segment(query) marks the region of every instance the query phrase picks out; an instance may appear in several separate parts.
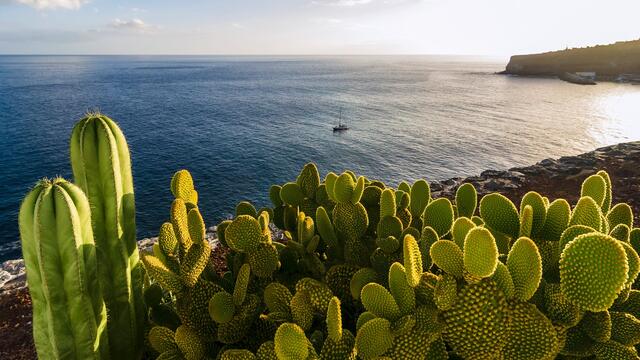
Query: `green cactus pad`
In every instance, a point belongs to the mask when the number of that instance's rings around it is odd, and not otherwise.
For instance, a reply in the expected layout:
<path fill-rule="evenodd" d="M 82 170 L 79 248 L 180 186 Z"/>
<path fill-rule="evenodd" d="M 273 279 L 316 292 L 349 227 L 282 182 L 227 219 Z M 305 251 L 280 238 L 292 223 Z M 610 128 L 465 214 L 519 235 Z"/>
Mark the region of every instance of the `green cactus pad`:
<path fill-rule="evenodd" d="M 565 199 L 557 199 L 550 204 L 547 210 L 547 216 L 543 228 L 537 235 L 538 238 L 549 241 L 558 241 L 568 225 L 571 214 L 570 204 Z"/>
<path fill-rule="evenodd" d="M 468 232 L 477 225 L 467 217 L 458 217 L 454 223 L 452 229 L 452 237 L 454 242 L 462 249 L 464 248 L 464 241 L 466 237 Z"/>
<path fill-rule="evenodd" d="M 175 340 L 175 333 L 170 329 L 166 327 L 159 326 L 155 326 L 149 331 L 148 338 L 149 342 L 152 348 L 159 353 L 162 353 L 168 351 L 177 350 L 177 346 Z"/>
<path fill-rule="evenodd" d="M 355 346 L 357 350 L 358 356 L 364 360 L 377 358 L 382 355 L 393 346 L 393 335 L 391 331 L 391 324 L 388 319 L 380 318 L 375 318 L 364 323 L 357 333 L 355 342 Z"/>
<path fill-rule="evenodd" d="M 529 300 L 536 291 L 542 277 L 542 262 L 540 254 L 537 247 L 533 241 L 524 237 L 517 240 L 512 247 L 507 259 L 507 266 L 512 277 L 515 289 L 515 297 L 523 301 Z"/>
<path fill-rule="evenodd" d="M 262 343 L 258 349 L 256 353 L 257 360 L 278 360 L 277 355 L 275 351 L 275 343 L 272 341 L 267 341 L 263 343 Z"/>
<path fill-rule="evenodd" d="M 410 203 L 409 208 L 413 217 L 415 218 L 420 217 L 423 213 L 430 200 L 431 200 L 430 187 L 427 181 L 423 180 L 417 180 L 412 186 L 410 192 Z"/>
<path fill-rule="evenodd" d="M 444 340 L 452 347 L 456 354 L 464 358 L 473 359 L 488 359 L 496 357 L 508 339 L 509 333 L 508 319 L 510 311 L 504 296 L 493 281 L 489 279 L 484 279 L 478 283 L 466 285 L 460 292 L 457 300 L 453 307 L 442 314 L 445 327 L 443 333 Z"/>
<path fill-rule="evenodd" d="M 307 345 L 308 341 L 303 330 L 295 324 L 291 323 L 284 323 L 277 329 L 275 336 L 275 350 L 279 360 L 306 360 L 309 355 L 309 350 Z"/>
<path fill-rule="evenodd" d="M 464 264 L 464 258 L 462 250 L 453 242 L 448 240 L 439 240 L 433 244 L 430 249 L 430 256 L 434 263 L 442 270 L 459 278 L 463 276 Z"/>
<path fill-rule="evenodd" d="M 339 238 L 344 239 L 347 241 L 358 241 L 366 231 L 369 223 L 366 210 L 362 204 L 338 203 L 333 210 L 333 224 Z"/>
<path fill-rule="evenodd" d="M 538 192 L 530 191 L 524 195 L 521 201 L 520 206 L 520 211 L 521 213 L 526 206 L 532 206 L 533 217 L 532 230 L 531 234 L 535 237 L 539 234 L 543 227 L 547 216 L 547 207 L 542 197 Z"/>
<path fill-rule="evenodd" d="M 568 301 L 562 292 L 559 284 L 553 283 L 548 283 L 544 288 L 544 305 L 545 313 L 549 319 L 558 324 L 567 328 L 576 326 L 582 318 L 584 313 L 578 306 Z"/>
<path fill-rule="evenodd" d="M 248 215 L 254 217 L 256 219 L 258 214 L 256 209 L 250 202 L 246 201 L 241 201 L 243 202 L 239 202 L 236 206 L 235 215 L 236 217 L 242 215 Z"/>
<path fill-rule="evenodd" d="M 377 186 L 373 186 L 369 185 L 370 186 L 366 186 L 361 197 L 361 202 L 366 208 L 371 208 L 379 206 L 381 195 L 383 190 Z"/>
<path fill-rule="evenodd" d="M 336 179 L 333 191 L 336 202 L 341 203 L 350 203 L 356 186 L 356 183 L 351 175 L 345 172 L 343 173 Z"/>
<path fill-rule="evenodd" d="M 582 184 L 581 189 L 581 197 L 588 196 L 592 198 L 598 205 L 598 206 L 602 207 L 604 201 L 607 194 L 607 184 L 604 178 L 598 174 L 594 174 L 585 179 Z"/>
<path fill-rule="evenodd" d="M 403 254 L 406 271 L 406 276 L 408 284 L 412 287 L 416 287 L 420 281 L 423 271 L 422 253 L 416 240 L 412 235 L 405 235 L 403 243 Z"/>
<path fill-rule="evenodd" d="M 302 190 L 298 184 L 293 182 L 291 182 L 283 185 L 280 191 L 280 197 L 284 203 L 288 205 L 295 206 L 299 205 L 304 201 L 305 196 Z"/>
<path fill-rule="evenodd" d="M 327 245 L 331 247 L 335 248 L 339 247 L 339 243 L 335 233 L 333 225 L 326 211 L 323 207 L 318 207 L 316 211 L 316 223 L 318 232 Z"/>
<path fill-rule="evenodd" d="M 607 213 L 606 217 L 608 221 L 610 228 L 613 228 L 619 224 L 626 224 L 629 228 L 633 228 L 633 212 L 631 208 L 628 204 L 624 203 L 618 203 Z"/>
<path fill-rule="evenodd" d="M 362 176 L 358 178 L 358 179 L 350 200 L 353 204 L 360 202 L 361 199 L 364 192 L 365 186 L 365 178 Z"/>
<path fill-rule="evenodd" d="M 559 350 L 559 342 L 556 331 L 551 321 L 532 304 L 517 301 L 512 305 L 510 314 L 511 324 L 506 343 L 502 351 L 502 359 L 507 360 L 551 359 L 554 359 Z"/>
<path fill-rule="evenodd" d="M 395 192 L 391 189 L 386 189 L 381 193 L 379 206 L 380 208 L 380 219 L 387 217 L 392 217 L 396 215 L 396 203 Z"/>
<path fill-rule="evenodd" d="M 603 170 L 601 170 L 597 172 L 597 175 L 601 176 L 605 181 L 606 185 L 606 188 L 605 197 L 603 201 L 602 208 L 603 213 L 607 214 L 611 206 L 612 200 L 612 187 L 611 180 L 607 172 Z"/>
<path fill-rule="evenodd" d="M 390 292 L 395 300 L 402 314 L 407 315 L 415 309 L 416 303 L 415 292 L 413 288 L 407 281 L 407 274 L 403 265 L 397 262 L 392 264 L 389 270 L 389 286 Z"/>
<path fill-rule="evenodd" d="M 309 330 L 313 322 L 314 310 L 311 304 L 310 295 L 306 292 L 297 292 L 292 298 L 290 304 L 291 309 L 291 313 L 293 321 L 305 330 Z"/>
<path fill-rule="evenodd" d="M 451 202 L 445 198 L 440 198 L 430 202 L 425 209 L 423 215 L 423 222 L 424 226 L 431 226 L 438 234 L 441 237 L 449 232 L 453 224 L 454 214 L 453 208 Z"/>
<path fill-rule="evenodd" d="M 225 350 L 220 356 L 219 360 L 253 360 L 257 359 L 255 355 L 248 350 L 242 349 L 228 349 L 230 350 Z"/>
<path fill-rule="evenodd" d="M 621 312 L 611 312 L 611 318 L 612 326 L 611 339 L 626 346 L 634 346 L 640 343 L 640 321 L 634 316 L 630 314 Z"/>
<path fill-rule="evenodd" d="M 287 287 L 277 282 L 272 282 L 265 288 L 264 293 L 264 301 L 266 305 L 270 312 L 280 312 L 285 313 L 289 312 L 289 308 L 291 300 L 293 296 Z"/>
<path fill-rule="evenodd" d="M 195 193 L 193 179 L 189 171 L 185 170 L 181 170 L 175 173 L 171 181 L 171 191 L 175 198 L 180 198 L 188 203 L 197 204 L 197 193 Z"/>
<path fill-rule="evenodd" d="M 573 210 L 572 215 L 570 219 L 569 225 L 582 225 L 590 227 L 595 229 L 599 229 L 601 225 L 601 210 L 599 206 L 592 198 L 587 196 L 580 199 Z"/>
<path fill-rule="evenodd" d="M 158 239 L 158 243 L 162 251 L 166 256 L 170 256 L 177 255 L 178 245 L 178 241 L 174 232 L 172 224 L 168 222 L 162 224 L 160 229 Z"/>
<path fill-rule="evenodd" d="M 400 243 L 398 239 L 394 236 L 387 236 L 389 237 L 381 238 L 377 238 L 376 241 L 376 245 L 384 252 L 388 254 L 392 254 L 396 252 L 400 247 Z"/>
<path fill-rule="evenodd" d="M 175 333 L 175 340 L 178 347 L 184 356 L 186 360 L 200 360 L 204 357 L 205 353 L 205 347 L 197 332 L 190 328 L 184 325 L 178 327 Z"/>
<path fill-rule="evenodd" d="M 157 257 L 150 255 L 143 255 L 142 258 L 145 268 L 150 277 L 162 285 L 162 287 L 170 291 L 177 293 L 181 292 L 185 288 L 179 277 L 175 274 L 161 261 Z"/>
<path fill-rule="evenodd" d="M 629 268 L 625 251 L 622 245 L 615 239 L 606 235 L 597 233 L 591 233 L 578 236 L 565 247 L 560 260 L 560 277 L 562 291 L 568 300 L 578 305 L 585 310 L 596 312 L 608 309 L 624 286 L 627 280 Z"/>
<path fill-rule="evenodd" d="M 280 267 L 279 256 L 277 249 L 273 244 L 263 243 L 259 243 L 256 248 L 249 255 L 247 259 L 252 271 L 257 277 L 264 278 L 268 278 Z"/>
<path fill-rule="evenodd" d="M 580 235 L 596 232 L 596 230 L 590 227 L 582 225 L 575 225 L 567 228 L 562 234 L 560 238 L 560 251 L 563 251 L 567 244 L 573 240 Z"/>
<path fill-rule="evenodd" d="M 612 331 L 612 325 L 610 313 L 608 311 L 592 312 L 587 311 L 579 325 L 583 332 L 593 340 L 597 342 L 605 342 L 610 339 Z"/>
<path fill-rule="evenodd" d="M 483 197 L 480 203 L 480 213 L 484 223 L 492 229 L 502 233 L 514 239 L 518 237 L 519 233 L 519 227 L 520 221 L 517 208 L 515 206 L 509 199 L 502 195 L 497 193 L 493 193 Z"/>
<path fill-rule="evenodd" d="M 531 237 L 533 226 L 533 209 L 530 205 L 526 205 L 520 212 L 520 230 L 519 237 Z"/>
<path fill-rule="evenodd" d="M 307 198 L 314 198 L 318 187 L 320 184 L 320 178 L 318 170 L 315 164 L 311 163 L 306 164 L 297 178 L 296 182 L 299 187 Z"/>
<path fill-rule="evenodd" d="M 457 207 L 459 216 L 464 217 L 471 218 L 475 213 L 477 205 L 477 193 L 475 188 L 471 183 L 466 183 L 457 188 L 455 198 L 455 202 Z"/>
<path fill-rule="evenodd" d="M 377 226 L 377 235 L 381 238 L 385 238 L 391 236 L 398 238 L 400 237 L 404 226 L 402 222 L 398 217 L 392 216 L 386 216 L 381 219 Z"/>
<path fill-rule="evenodd" d="M 225 291 L 216 293 L 209 302 L 209 308 L 208 306 L 209 313 L 212 319 L 218 323 L 227 323 L 232 319 L 235 312 L 235 308 L 233 300 L 233 296 Z"/>
<path fill-rule="evenodd" d="M 309 294 L 309 299 L 315 311 L 322 313 L 325 313 L 330 301 L 333 296 L 331 291 L 326 284 L 314 279 L 310 278 L 304 278 L 299 280 L 296 284 L 296 292 L 305 292 Z"/>
<path fill-rule="evenodd" d="M 360 295 L 363 287 L 369 283 L 375 282 L 378 277 L 377 273 L 373 269 L 369 268 L 361 268 L 355 273 L 351 279 L 350 284 L 350 290 L 351 294 L 354 299 L 360 299 Z"/>
<path fill-rule="evenodd" d="M 263 233 L 262 229 L 258 221 L 254 218 L 248 215 L 242 215 L 232 220 L 234 221 L 225 228 L 225 240 L 231 249 L 241 252 L 250 252 L 258 245 L 261 240 Z"/>
<path fill-rule="evenodd" d="M 193 287 L 197 281 L 207 264 L 211 253 L 211 247 L 207 240 L 192 245 L 180 265 L 180 276 L 184 284 L 189 287 Z"/>
<path fill-rule="evenodd" d="M 379 316 L 391 320 L 395 320 L 399 318 L 401 314 L 400 308 L 391 293 L 381 285 L 376 283 L 369 283 L 362 288 L 360 298 L 366 310 Z"/>
<path fill-rule="evenodd" d="M 620 242 L 620 245 L 622 245 L 625 251 L 629 268 L 627 280 L 625 287 L 630 287 L 636 280 L 640 271 L 640 258 L 637 253 L 630 244 L 624 242 Z"/>
<path fill-rule="evenodd" d="M 512 278 L 508 268 L 506 265 L 499 261 L 498 261 L 494 272 L 491 278 L 508 299 L 515 296 L 515 286 Z"/>
<path fill-rule="evenodd" d="M 464 246 L 463 257 L 465 270 L 473 276 L 481 278 L 490 277 L 495 271 L 497 264 L 499 255 L 495 240 L 490 231 L 484 228 L 476 227 L 468 232 L 464 242 Z"/>
<path fill-rule="evenodd" d="M 611 340 L 605 343 L 597 343 L 594 347 L 595 360 L 638 360 L 638 354 L 635 348 L 631 347 L 628 347 Z"/>
<path fill-rule="evenodd" d="M 613 228 L 610 232 L 609 235 L 615 238 L 620 241 L 625 242 L 629 242 L 630 229 L 629 228 L 626 224 L 619 224 Z"/>
<path fill-rule="evenodd" d="M 433 299 L 436 305 L 440 310 L 445 311 L 450 309 L 454 305 L 457 298 L 457 283 L 456 279 L 452 276 L 448 274 L 443 274 L 438 280 L 435 287 L 433 295 Z"/>

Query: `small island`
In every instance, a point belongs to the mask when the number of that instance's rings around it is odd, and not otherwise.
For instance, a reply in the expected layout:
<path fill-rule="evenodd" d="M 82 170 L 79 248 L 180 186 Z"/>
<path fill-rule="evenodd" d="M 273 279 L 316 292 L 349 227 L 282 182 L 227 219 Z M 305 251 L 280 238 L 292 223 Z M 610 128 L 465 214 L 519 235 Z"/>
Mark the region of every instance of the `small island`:
<path fill-rule="evenodd" d="M 537 54 L 519 55 L 513 55 L 502 74 L 528 76 L 557 76 L 568 81 L 575 76 L 592 81 L 610 81 L 640 83 L 640 40 L 622 41 L 607 45 L 600 45 L 582 48 L 574 48 Z"/>

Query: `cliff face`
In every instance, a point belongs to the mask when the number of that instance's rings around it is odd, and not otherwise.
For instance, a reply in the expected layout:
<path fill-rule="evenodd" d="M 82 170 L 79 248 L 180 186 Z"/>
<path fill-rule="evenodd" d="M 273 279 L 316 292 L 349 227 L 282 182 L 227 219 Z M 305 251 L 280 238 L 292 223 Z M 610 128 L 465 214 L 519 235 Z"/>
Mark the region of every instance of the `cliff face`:
<path fill-rule="evenodd" d="M 599 78 L 612 78 L 622 74 L 640 74 L 640 40 L 620 42 L 609 45 L 600 45 L 592 47 L 571 49 L 537 54 L 512 56 L 504 72 L 508 74 L 538 76 L 553 76 L 569 72 L 596 72 Z"/>

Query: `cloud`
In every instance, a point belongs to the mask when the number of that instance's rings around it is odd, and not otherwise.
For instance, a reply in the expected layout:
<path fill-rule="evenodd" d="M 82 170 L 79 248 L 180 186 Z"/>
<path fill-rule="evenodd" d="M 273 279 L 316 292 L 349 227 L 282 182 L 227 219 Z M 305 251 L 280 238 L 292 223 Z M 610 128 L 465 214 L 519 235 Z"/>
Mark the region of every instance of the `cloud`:
<path fill-rule="evenodd" d="M 313 4 L 330 6 L 345 7 L 351 7 L 361 5 L 365 5 L 373 2 L 375 0 L 313 0 L 312 2 Z"/>
<path fill-rule="evenodd" d="M 68 9 L 73 10 L 78 9 L 88 2 L 88 0 L 9 0 L 12 2 L 24 5 L 29 6 L 38 10 Z"/>
<path fill-rule="evenodd" d="M 130 31 L 143 31 L 148 30 L 152 27 L 139 18 L 135 18 L 128 20 L 122 20 L 116 17 L 112 22 L 108 24 L 108 27 L 112 29 Z"/>

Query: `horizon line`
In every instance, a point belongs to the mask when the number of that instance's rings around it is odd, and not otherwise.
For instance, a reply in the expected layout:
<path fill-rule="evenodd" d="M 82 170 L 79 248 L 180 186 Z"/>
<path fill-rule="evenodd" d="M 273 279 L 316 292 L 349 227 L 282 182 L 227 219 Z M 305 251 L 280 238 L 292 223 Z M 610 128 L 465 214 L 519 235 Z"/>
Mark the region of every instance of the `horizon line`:
<path fill-rule="evenodd" d="M 0 53 L 0 56 L 216 56 L 239 57 L 256 57 L 261 56 L 280 57 L 311 57 L 350 56 L 356 57 L 377 56 L 449 56 L 472 57 L 508 57 L 513 55 L 493 54 L 462 54 L 440 53 L 381 53 L 359 54 L 350 54 L 332 53 L 328 54 L 312 53 L 305 53 L 297 54 L 293 53 L 253 54 L 196 53 L 185 53 L 181 54 L 175 53 Z"/>

